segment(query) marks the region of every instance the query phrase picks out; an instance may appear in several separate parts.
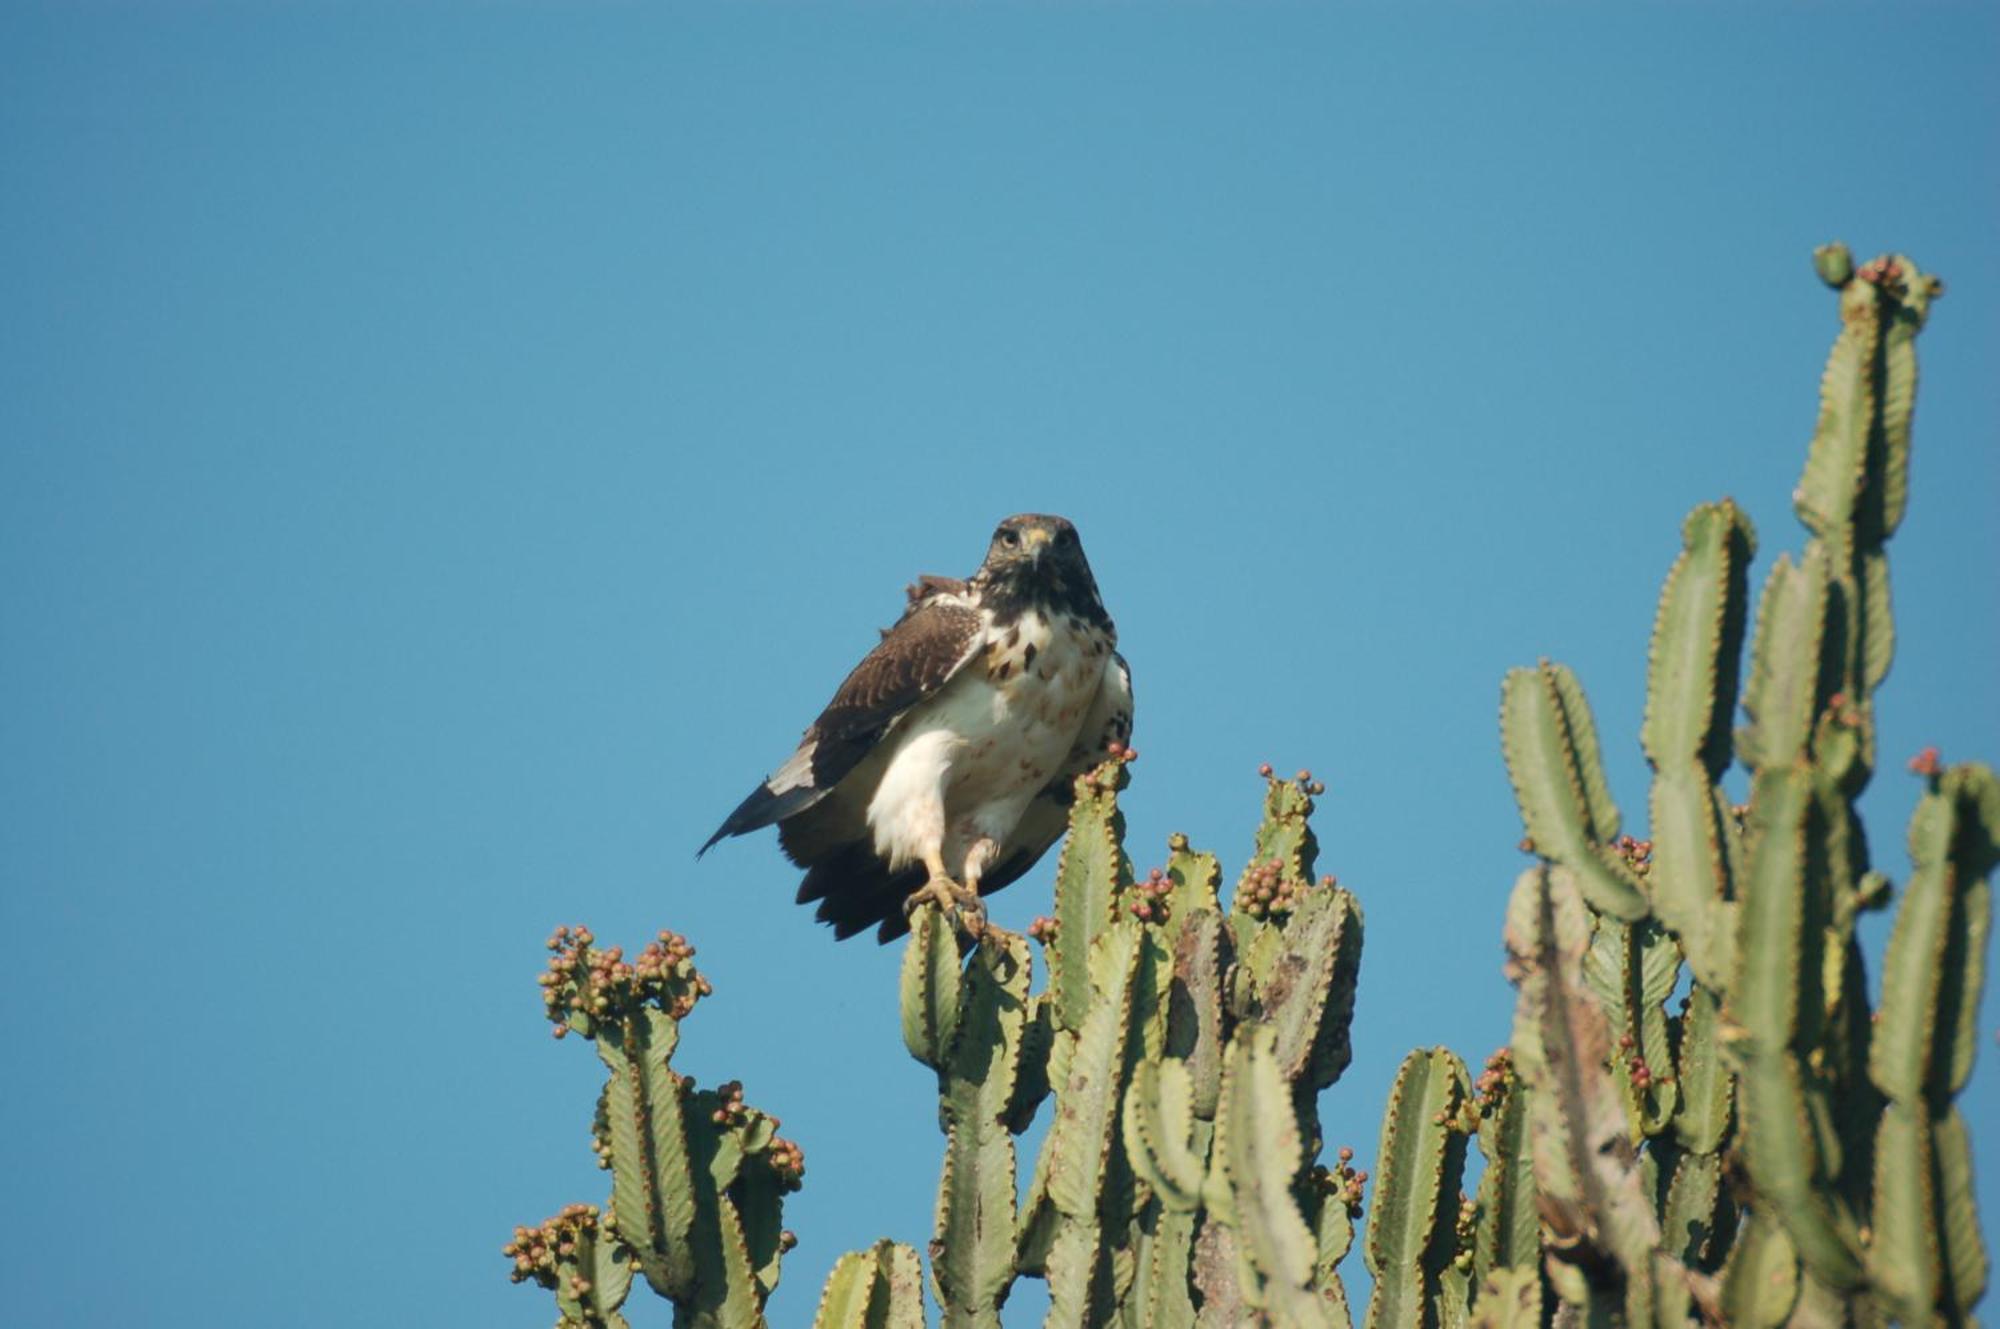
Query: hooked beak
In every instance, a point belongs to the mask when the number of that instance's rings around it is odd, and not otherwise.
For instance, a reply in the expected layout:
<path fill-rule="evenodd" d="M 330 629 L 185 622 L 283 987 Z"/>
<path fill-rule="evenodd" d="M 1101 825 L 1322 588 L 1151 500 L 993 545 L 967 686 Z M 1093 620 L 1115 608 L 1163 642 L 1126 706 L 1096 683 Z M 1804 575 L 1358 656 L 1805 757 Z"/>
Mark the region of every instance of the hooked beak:
<path fill-rule="evenodd" d="M 1038 562 L 1051 542 L 1052 536 L 1048 530 L 1039 527 L 1026 530 L 1023 534 L 1024 545 L 1033 558 Z"/>

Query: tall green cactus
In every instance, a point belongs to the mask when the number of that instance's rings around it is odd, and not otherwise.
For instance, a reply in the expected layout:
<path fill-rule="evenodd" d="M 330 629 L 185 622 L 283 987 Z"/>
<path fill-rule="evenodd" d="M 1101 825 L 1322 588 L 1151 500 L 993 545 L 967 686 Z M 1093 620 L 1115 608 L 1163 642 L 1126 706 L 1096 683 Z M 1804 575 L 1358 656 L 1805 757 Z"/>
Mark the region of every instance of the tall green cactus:
<path fill-rule="evenodd" d="M 1750 723 L 1731 736 L 1754 533 L 1733 503 L 1705 505 L 1691 515 L 1655 621 L 1643 746 L 1654 770 L 1651 841 L 1631 856 L 1651 921 L 1636 919 L 1603 850 L 1615 827 L 1581 693 L 1560 665 L 1515 672 L 1505 693 L 1506 748 L 1533 848 L 1568 873 L 1589 908 L 1583 973 L 1620 1039 L 1601 1059 L 1624 1072 L 1629 1134 L 1651 1173 L 1660 1240 L 1613 1250 L 1612 1282 L 1659 1289 L 1663 1257 L 1688 1274 L 1687 1288 L 1733 1322 L 1778 1324 L 1795 1315 L 1873 1324 L 1884 1312 L 1909 1322 L 1961 1322 L 1985 1280 L 1968 1191 L 1962 1131 L 1949 1101 L 1963 1080 L 1930 1073 L 1934 1048 L 1979 989 L 1988 861 L 1975 852 L 1945 868 L 1960 815 L 1976 843 L 1991 836 L 1983 767 L 1948 772 L 1918 812 L 1918 827 L 1951 820 L 1945 842 L 1913 831 L 1914 876 L 1896 925 L 1906 981 L 1885 982 L 1882 1013 L 1871 1018 L 1855 918 L 1885 899 L 1887 880 L 1871 871 L 1855 803 L 1875 764 L 1873 693 L 1885 676 L 1892 645 L 1885 544 L 1905 509 L 1915 338 L 1938 286 L 1900 256 L 1856 267 L 1842 249 L 1821 251 L 1819 269 L 1840 290 L 1843 327 L 1823 378 L 1821 415 L 1795 504 L 1811 538 L 1800 558 L 1780 557 L 1765 585 L 1743 704 Z M 1679 1018 L 1661 1019 L 1658 1006 L 1683 958 L 1696 978 Z M 1750 771 L 1749 808 L 1730 809 L 1720 783 L 1733 755 Z M 1521 1058 L 1532 1095 L 1578 1082 Z M 1576 1028 L 1566 1065 L 1596 1064 L 1597 1051 Z M 1720 1181 L 1729 1159 L 1739 1160 L 1749 1187 L 1732 1196 Z M 1588 1298 L 1590 1286 L 1557 1280 L 1566 1299 Z M 1533 977 L 1522 983 L 1523 1009 L 1539 999 Z"/>
<path fill-rule="evenodd" d="M 692 964 L 693 948 L 679 935 L 664 931 L 630 962 L 619 947 L 600 949 L 585 928 L 560 928 L 548 941 L 553 955 L 541 979 L 545 1008 L 558 1039 L 575 1032 L 592 1041 L 608 1072 L 593 1132 L 599 1163 L 613 1174 L 608 1214 L 571 1205 L 541 1247 L 557 1255 L 557 1266 L 545 1271 L 539 1255 L 518 1248 L 550 1229 L 519 1229 L 512 1247 L 517 1277 L 532 1277 L 556 1292 L 564 1324 L 623 1324 L 615 1315 L 633 1271 L 677 1307 L 677 1322 L 695 1329 L 754 1329 L 765 1324 L 763 1309 L 792 1238 L 782 1227 L 783 1198 L 799 1186 L 805 1161 L 798 1146 L 776 1135 L 778 1120 L 744 1104 L 739 1083 L 701 1092 L 669 1066 L 679 1038 L 679 1024 L 712 989 Z M 565 1245 L 574 1249 L 570 1268 L 561 1263 Z M 578 1277 L 595 1291 L 576 1294 Z"/>
<path fill-rule="evenodd" d="M 1335 1232 L 1358 1199 L 1345 1181 L 1330 1185 L 1311 1166 L 1320 1146 L 1315 1096 L 1345 1069 L 1361 938 L 1359 905 L 1328 879 L 1313 879 L 1312 782 L 1267 779 L 1265 817 L 1229 914 L 1219 912 L 1217 860 L 1172 837 L 1167 865 L 1136 881 L 1125 864 L 1117 796 L 1130 780 L 1125 760 L 1115 760 L 1079 779 L 1069 841 L 1092 851 L 1065 854 L 1058 869 L 1057 914 L 1034 929 L 1048 953 L 1055 1023 L 1042 1078 L 1053 1089 L 1058 1108 L 1021 1215 L 1018 1272 L 1049 1280 L 1052 1325 L 1226 1323 L 1224 1305 L 1283 1324 L 1343 1323 L 1346 1302 L 1334 1268 L 1346 1248 Z M 1061 1025 L 1066 973 L 1088 977 L 1091 996 L 1076 1027 Z"/>
<path fill-rule="evenodd" d="M 1375 1206 L 1368 1228 L 1365 1253 L 1376 1286 L 1365 1323 L 1371 1327 L 1437 1323 L 1450 1317 L 1441 1303 L 1452 1294 L 1445 1275 L 1456 1258 L 1458 1193 L 1466 1144 L 1460 1116 L 1471 1094 L 1465 1064 L 1446 1048 L 1412 1051 L 1401 1065 L 1384 1118 Z"/>
<path fill-rule="evenodd" d="M 1987 875 L 2000 859 L 2000 780 L 1984 765 L 1965 765 L 1935 775 L 1910 824 L 1910 851 L 1915 867 L 1896 918 L 1884 970 L 1882 1003 L 1869 1052 L 1868 1072 L 1875 1087 L 1888 1099 L 1874 1142 L 1874 1241 L 1868 1253 L 1868 1274 L 1896 1314 L 1907 1322 L 1918 1322 L 1934 1311 L 1954 1322 L 1964 1320 L 1985 1289 L 1989 1268 L 1972 1196 L 1968 1132 L 1952 1100 L 1968 1080 L 1977 1033 L 1975 1022 L 1992 919 L 1992 897 Z"/>
<path fill-rule="evenodd" d="M 1953 1103 L 1970 1075 L 2000 839 L 2000 782 L 1986 766 L 1913 762 L 1927 785 L 1909 830 L 1911 862 L 1873 1009 L 1855 925 L 1891 891 L 1871 864 L 1856 804 L 1877 763 L 1873 698 L 1893 654 L 1886 548 L 1907 507 L 1915 341 L 1938 285 L 1900 256 L 1866 264 L 1831 246 L 1816 256 L 1843 318 L 1795 506 L 1809 539 L 1775 561 L 1750 624 L 1751 523 L 1731 500 L 1697 506 L 1683 525 L 1651 635 L 1641 746 L 1651 768 L 1648 840 L 1624 832 L 1582 684 L 1557 662 L 1511 671 L 1502 685 L 1502 747 L 1533 857 L 1506 907 L 1507 973 L 1517 990 L 1511 1040 L 1475 1078 L 1448 1048 L 1411 1051 L 1387 1101 L 1363 1253 L 1375 1286 L 1364 1324 L 1401 1327 L 1967 1325 L 1990 1273 L 1972 1196 L 1969 1130 Z M 1352 1329 L 1340 1266 L 1356 1242 L 1365 1174 L 1345 1148 L 1324 1165 L 1317 1099 L 1347 1067 L 1363 930 L 1358 900 L 1316 870 L 1315 781 L 1265 776 L 1263 818 L 1226 901 L 1220 861 L 1172 836 L 1163 867 L 1134 874 L 1119 806 L 1134 755 L 1125 750 L 1076 780 L 1050 917 L 1035 922 L 1046 978 L 1036 989 L 1031 941 L 992 928 L 966 942 L 932 905 L 915 911 L 900 978 L 903 1044 L 935 1076 L 944 1144 L 927 1283 L 944 1325 L 994 1328 L 1018 1278 L 1047 1281 L 1050 1327 Z M 780 1220 L 804 1159 L 731 1083 L 700 1092 L 670 1068 L 682 1020 L 709 991 L 684 940 L 665 932 L 631 963 L 581 930 L 561 929 L 543 988 L 556 1033 L 589 1037 L 608 1071 L 594 1134 L 612 1189 L 603 1209 L 575 1204 L 506 1244 L 515 1279 L 549 1288 L 572 1329 L 619 1326 L 635 1276 L 675 1305 L 677 1326 L 758 1326 L 790 1240 Z M 818 1329 L 915 1329 L 925 1323 L 923 1262 L 915 1247 L 887 1240 L 839 1259 L 818 1303 Z M 1018 1205 L 1018 1139 L 1051 1100 L 1053 1120 Z M 1460 1193 L 1474 1140 L 1486 1167 L 1471 1197 Z M 1733 807 L 1723 783 L 1740 762 L 1751 801 Z"/>
<path fill-rule="evenodd" d="M 574 1203 L 535 1227 L 520 1226 L 502 1252 L 515 1262 L 510 1276 L 514 1282 L 532 1281 L 554 1293 L 559 1311 L 558 1329 L 626 1329 L 627 1323 L 620 1310 L 630 1290 L 636 1261 L 633 1252 L 618 1237 L 614 1228 L 602 1222 L 598 1207 Z"/>
<path fill-rule="evenodd" d="M 1859 267 L 1831 249 L 1822 255 L 1822 270 L 1840 278 L 1842 324 L 1822 385 L 1822 409 L 1795 505 L 1812 537 L 1800 562 L 1779 572 L 1789 584 L 1761 619 L 1750 706 L 1757 727 L 1744 755 L 1754 777 L 1735 971 L 1725 1009 L 1739 1031 L 1730 1048 L 1739 1080 L 1744 1160 L 1758 1197 L 1780 1223 L 1803 1265 L 1802 1298 L 1817 1286 L 1861 1303 L 1880 1291 L 1903 1318 L 1961 1318 L 1966 1307 L 1936 1293 L 1949 1280 L 1937 1257 L 1887 1264 L 1876 1249 L 1905 1214 L 1876 1179 L 1934 1173 L 1925 1145 L 1956 1087 L 1943 1082 L 1924 1094 L 1890 1076 L 1902 1100 L 1868 1073 L 1930 1040 L 1948 1008 L 1938 1000 L 1944 983 L 1977 990 L 1979 960 L 1938 954 L 1938 986 L 1909 1001 L 1886 984 L 1881 1025 L 1870 1020 L 1855 917 L 1882 899 L 1885 882 L 1870 871 L 1855 803 L 1875 764 L 1873 692 L 1886 673 L 1892 642 L 1885 545 L 1903 510 L 1915 368 L 1913 340 L 1938 285 L 1898 255 Z M 1897 932 L 1911 936 L 1912 911 L 1923 908 L 1926 863 L 1914 836 L 1919 869 L 1899 913 Z M 1932 1221 L 1923 1221 L 1932 1252 L 1941 1249 Z M 1797 634 L 1789 640 L 1774 633 L 1787 619 Z M 1952 774 L 1954 783 L 1977 784 L 1976 773 Z"/>
<path fill-rule="evenodd" d="M 1653 911 L 1681 942 L 1694 975 L 1713 992 L 1725 987 L 1734 944 L 1726 910 L 1741 857 L 1733 819 L 1720 781 L 1730 762 L 1730 720 L 1736 704 L 1738 669 L 1748 605 L 1747 567 L 1756 545 L 1750 521 L 1731 501 L 1697 506 L 1683 527 L 1683 551 L 1668 574 L 1651 643 L 1647 708 L 1640 738 L 1654 771 L 1650 803 L 1652 845 L 1645 883 Z"/>
<path fill-rule="evenodd" d="M 812 1329 L 924 1329 L 921 1260 L 912 1247 L 884 1239 L 865 1251 L 850 1252 L 839 1259 L 827 1280 Z"/>

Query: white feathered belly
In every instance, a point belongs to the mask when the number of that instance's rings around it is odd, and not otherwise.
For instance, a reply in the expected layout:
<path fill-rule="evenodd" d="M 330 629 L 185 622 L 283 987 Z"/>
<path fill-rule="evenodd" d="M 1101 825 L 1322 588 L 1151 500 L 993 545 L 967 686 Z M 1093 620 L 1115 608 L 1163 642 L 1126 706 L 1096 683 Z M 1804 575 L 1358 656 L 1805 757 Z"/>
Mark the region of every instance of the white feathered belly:
<path fill-rule="evenodd" d="M 1102 684 L 1110 654 L 1108 641 L 1088 630 L 1026 614 L 1017 632 L 989 632 L 983 658 L 969 663 L 938 695 L 906 715 L 889 740 L 894 749 L 869 802 L 867 816 L 876 848 L 896 869 L 940 851 L 947 871 L 956 877 L 979 873 L 999 857 L 1029 803 L 1065 763 Z"/>

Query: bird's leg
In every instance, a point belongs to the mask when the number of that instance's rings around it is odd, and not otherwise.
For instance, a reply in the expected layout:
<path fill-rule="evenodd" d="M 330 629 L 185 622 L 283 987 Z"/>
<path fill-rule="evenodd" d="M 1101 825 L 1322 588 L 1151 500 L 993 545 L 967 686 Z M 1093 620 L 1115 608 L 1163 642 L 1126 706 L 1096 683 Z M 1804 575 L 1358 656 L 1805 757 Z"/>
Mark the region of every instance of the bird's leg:
<path fill-rule="evenodd" d="M 976 902 L 980 901 L 979 884 L 986 871 L 999 857 L 1002 844 L 990 835 L 983 835 L 974 841 L 966 855 L 963 872 L 965 889 Z M 979 906 L 984 936 L 1004 945 L 1013 939 L 1015 935 L 985 920 L 982 901 Z"/>
<path fill-rule="evenodd" d="M 928 873 L 928 880 L 907 898 L 904 905 L 906 916 L 925 903 L 933 903 L 946 911 L 971 938 L 978 940 L 985 928 L 985 915 L 975 887 L 961 885 L 950 877 L 944 865 L 941 848 L 933 848 L 924 853 L 923 860 Z"/>

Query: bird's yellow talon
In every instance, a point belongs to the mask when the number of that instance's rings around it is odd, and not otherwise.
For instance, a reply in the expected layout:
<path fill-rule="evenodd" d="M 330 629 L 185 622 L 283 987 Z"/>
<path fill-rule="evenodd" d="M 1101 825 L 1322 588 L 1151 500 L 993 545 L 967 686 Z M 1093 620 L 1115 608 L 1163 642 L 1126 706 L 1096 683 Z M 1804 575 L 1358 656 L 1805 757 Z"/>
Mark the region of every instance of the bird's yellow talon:
<path fill-rule="evenodd" d="M 906 899 L 904 906 L 906 916 L 925 904 L 934 904 L 944 911 L 969 938 L 977 941 L 987 929 L 984 907 L 976 891 L 942 875 L 934 875 Z"/>

